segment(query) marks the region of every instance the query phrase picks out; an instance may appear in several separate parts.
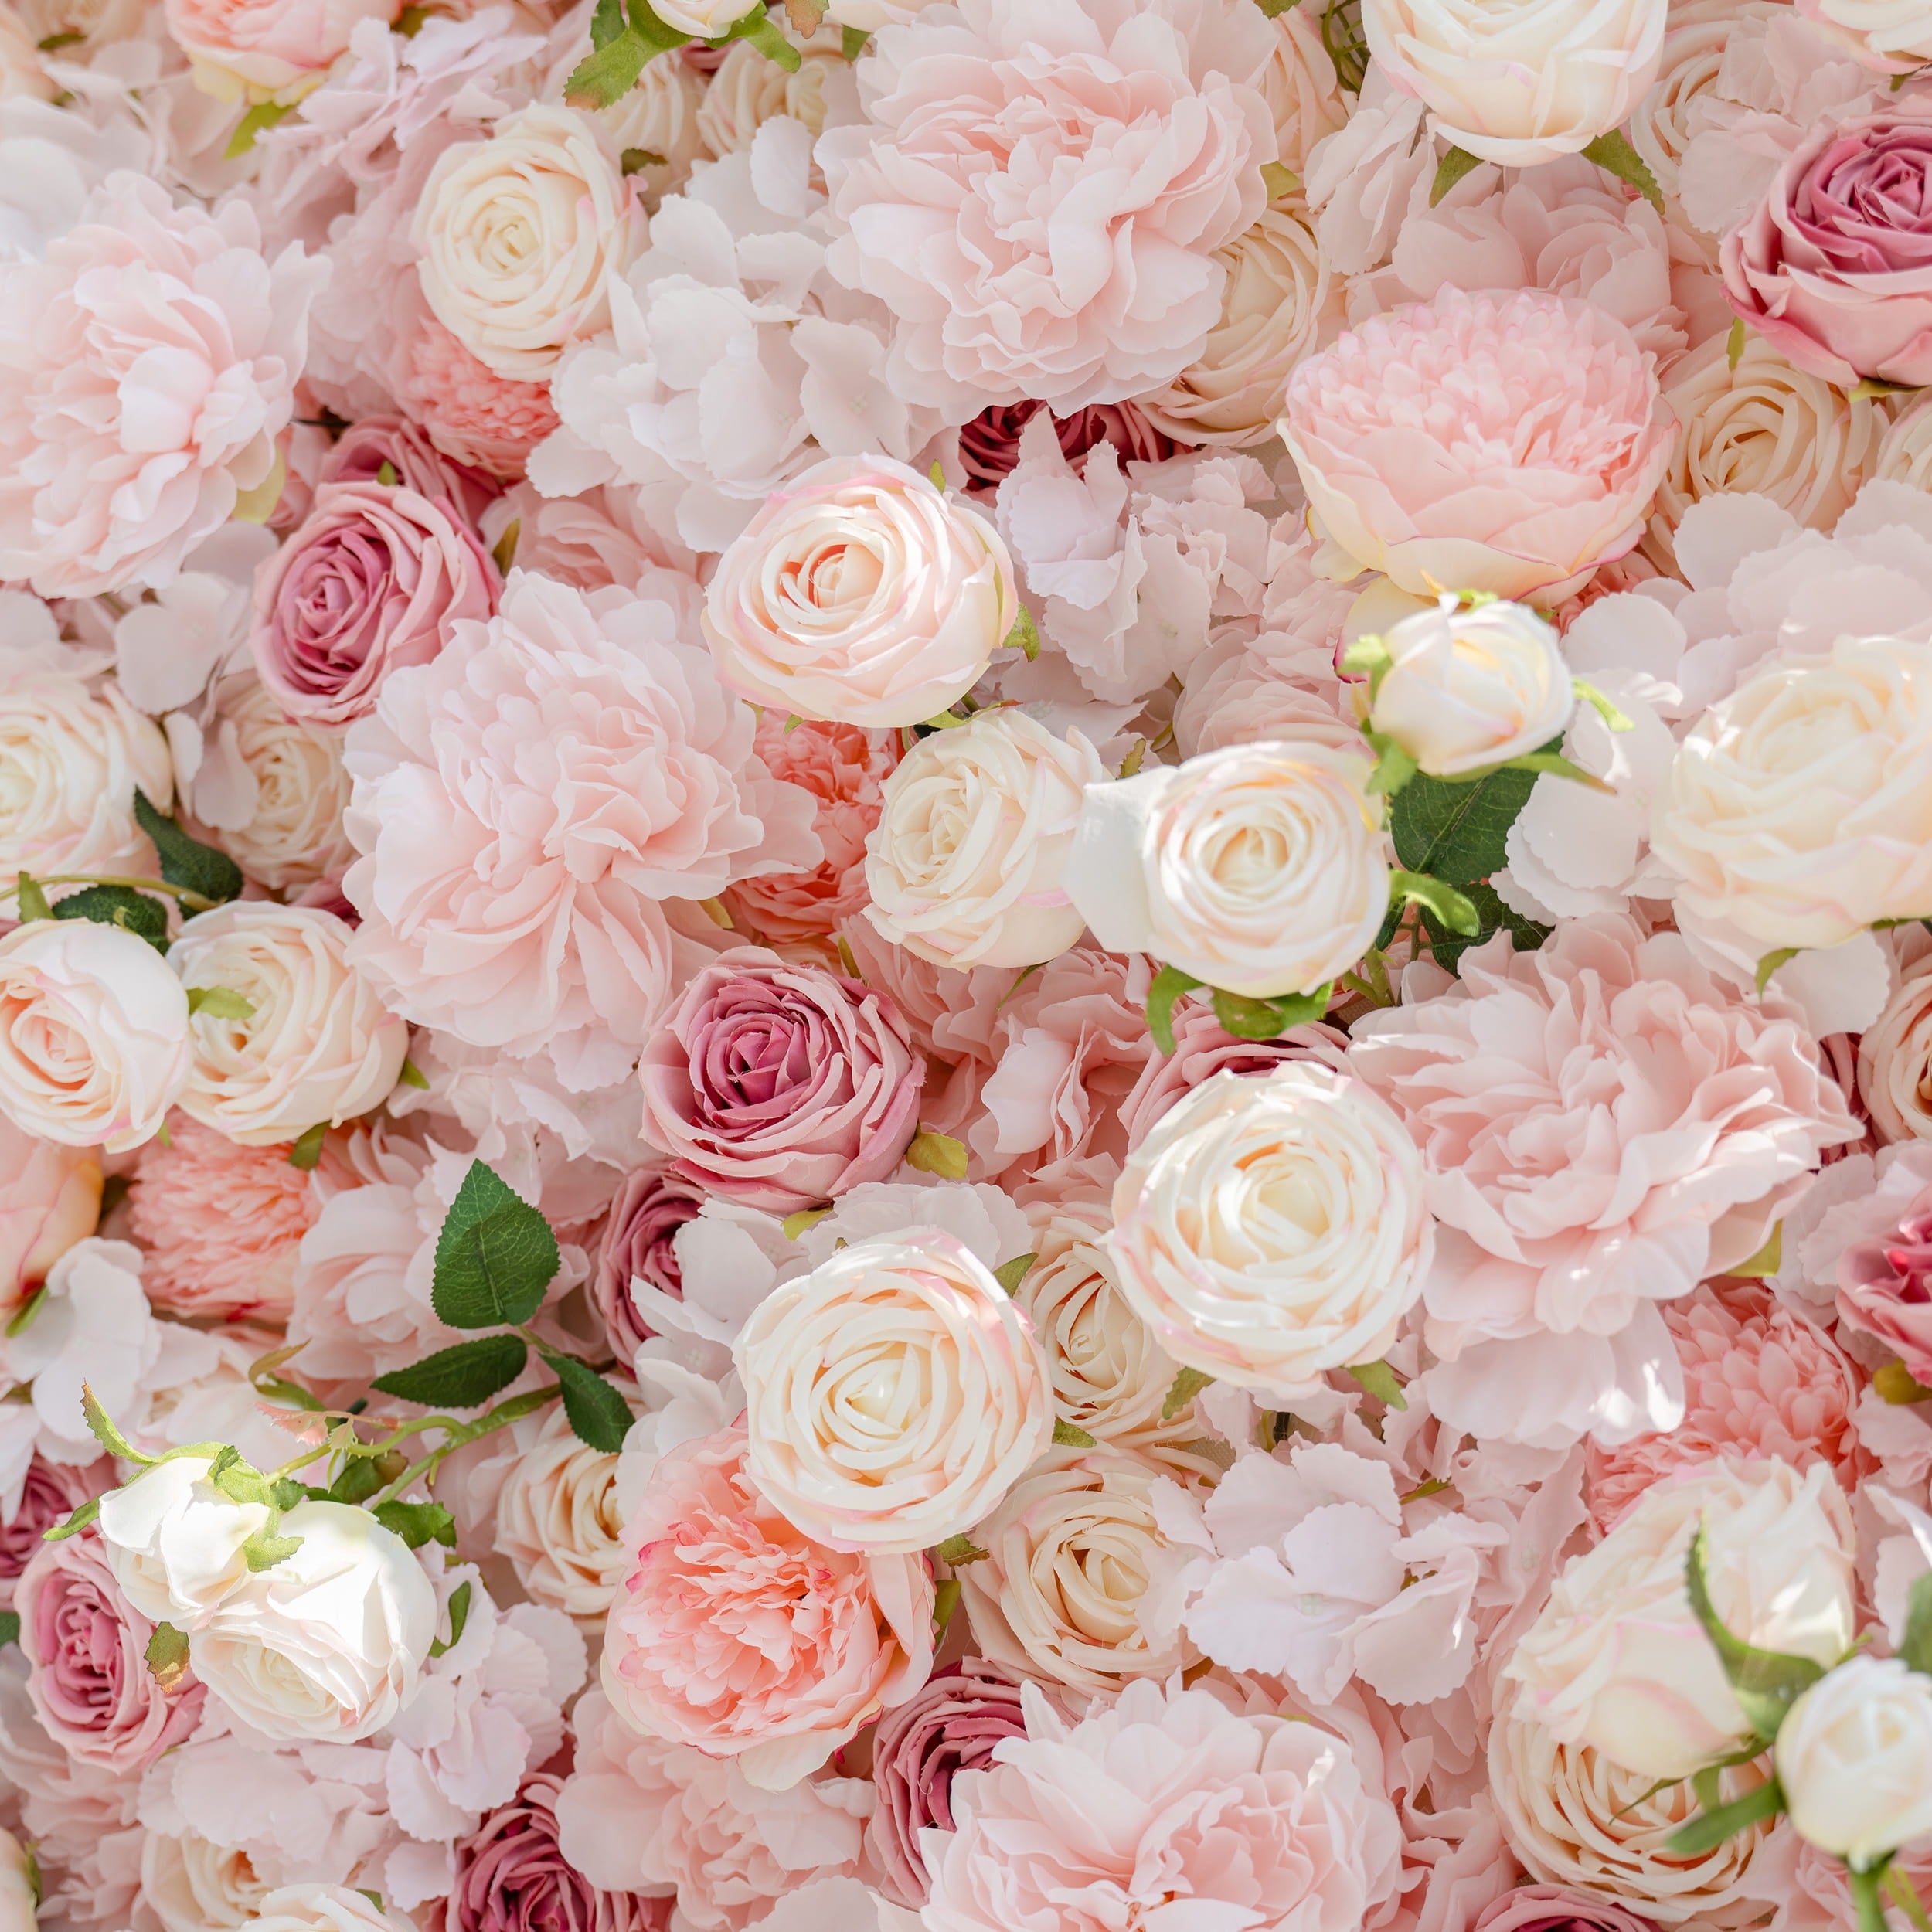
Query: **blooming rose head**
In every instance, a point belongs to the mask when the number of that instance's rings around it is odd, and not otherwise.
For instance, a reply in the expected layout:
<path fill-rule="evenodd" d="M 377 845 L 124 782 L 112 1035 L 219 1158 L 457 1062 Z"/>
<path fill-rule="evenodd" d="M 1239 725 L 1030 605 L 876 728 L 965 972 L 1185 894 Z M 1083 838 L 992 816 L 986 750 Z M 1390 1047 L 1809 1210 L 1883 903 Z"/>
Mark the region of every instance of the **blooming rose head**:
<path fill-rule="evenodd" d="M 236 199 L 213 216 L 197 206 L 175 206 L 158 182 L 118 172 L 93 195 L 80 221 L 49 247 L 44 260 L 21 260 L 0 267 L 0 302 L 17 318 L 0 384 L 0 580 L 29 580 L 43 596 L 78 596 L 173 581 L 188 553 L 241 509 L 265 507 L 277 462 L 275 440 L 293 416 L 294 386 L 307 352 L 307 312 L 328 271 L 294 244 L 268 261 L 254 215 Z"/>
<path fill-rule="evenodd" d="M 652 1165 L 636 1169 L 621 1183 L 607 1213 L 589 1291 L 619 1361 L 629 1363 L 641 1342 L 656 1332 L 641 1313 L 631 1290 L 634 1277 L 675 1300 L 682 1298 L 683 1277 L 674 1241 L 678 1230 L 699 1216 L 705 1197 L 704 1190 Z"/>
<path fill-rule="evenodd" d="M 406 415 L 362 416 L 344 430 L 329 448 L 318 471 L 315 483 L 383 483 L 385 466 L 393 473 L 386 488 L 396 485 L 426 498 L 452 504 L 452 515 L 464 525 L 474 529 L 500 493 L 493 478 L 441 451 L 419 423 Z"/>
<path fill-rule="evenodd" d="M 1921 0 L 1798 0 L 1797 11 L 1829 38 L 1849 48 L 1862 63 L 1880 73 L 1909 73 L 1932 59 L 1932 14 Z"/>
<path fill-rule="evenodd" d="M 1103 441 L 1112 444 L 1120 461 L 1160 461 L 1175 454 L 1175 440 L 1155 427 L 1138 403 L 1093 404 L 1067 415 L 1052 417 L 1063 457 L 1077 470 L 1083 468 L 1086 457 Z M 979 496 L 990 496 L 1018 464 L 1022 431 L 1044 405 L 1030 400 L 1009 404 L 990 406 L 959 430 L 958 454 L 969 480 L 966 488 Z"/>
<path fill-rule="evenodd" d="M 770 497 L 724 552 L 707 590 L 703 627 L 721 677 L 736 692 L 782 714 L 878 729 L 909 726 L 944 713 L 977 682 L 1014 625 L 1020 611 L 1012 563 L 1000 536 L 977 510 L 952 501 L 926 476 L 888 457 L 831 457 L 807 470 Z"/>
<path fill-rule="evenodd" d="M 1373 940 L 1388 910 L 1389 883 L 1379 800 L 1366 791 L 1370 760 L 1308 740 L 1232 746 L 1196 756 L 1178 767 L 1154 767 L 1127 779 L 1090 784 L 1065 878 L 1069 896 L 1101 944 L 1117 952 L 1144 951 L 1218 988 L 1259 998 L 1313 991 L 1353 964 Z"/>
<path fill-rule="evenodd" d="M 617 1492 L 618 1457 L 591 1447 L 577 1434 L 561 1403 L 551 1406 L 513 1455 L 496 1499 L 493 1527 L 494 1550 L 510 1563 L 528 1598 L 582 1620 L 602 1620 L 631 1563 L 633 1553 L 623 1541 L 621 1507 Z"/>
<path fill-rule="evenodd" d="M 753 947 L 729 950 L 696 975 L 647 1044 L 641 1063 L 645 1137 L 669 1156 L 675 1174 L 713 1192 L 778 1214 L 817 1205 L 865 1181 L 886 1179 L 896 1168 L 916 1132 L 926 1066 L 896 1005 L 856 981 Z"/>
<path fill-rule="evenodd" d="M 1692 1608 L 1684 1577 L 1686 1553 L 1701 1524 L 1709 1598 L 1721 1621 L 1747 1644 L 1807 1657 L 1828 1668 L 1846 1653 L 1853 1637 L 1852 1519 L 1828 1468 L 1817 1464 L 1803 1476 L 1781 1461 L 1726 1459 L 1667 1478 L 1645 1492 L 1595 1548 L 1571 1560 L 1556 1577 L 1545 1607 L 1503 1665 L 1503 1676 L 1515 1685 L 1513 1712 L 1548 1729 L 1560 1743 L 1586 1745 L 1626 1770 L 1655 1778 L 1679 1778 L 1736 1748 L 1751 1728 Z"/>
<path fill-rule="evenodd" d="M 1260 167 L 1276 157 L 1278 138 L 1258 81 L 1270 57 L 1272 29 L 1230 0 L 1056 0 L 1044 10 L 964 0 L 880 32 L 858 76 L 866 121 L 826 132 L 818 150 L 842 233 L 831 258 L 835 273 L 888 304 L 898 321 L 889 366 L 895 389 L 913 400 L 945 406 L 961 421 L 988 403 L 1035 398 L 1062 410 L 1131 396 L 1169 380 L 1199 353 L 1219 313 L 1225 270 L 1213 254 L 1260 217 L 1266 196 Z"/>
<path fill-rule="evenodd" d="M 802 1535 L 764 1495 L 749 1471 L 745 1430 L 737 1427 L 685 1442 L 660 1458 L 622 1535 L 633 1559 L 610 1606 L 602 1655 L 602 1685 L 614 1709 L 639 1732 L 736 1759 L 752 1784 L 781 1790 L 806 1777 L 882 1710 L 902 1702 L 930 1673 L 934 1587 L 924 1558 L 914 1553 L 838 1553 Z"/>
<path fill-rule="evenodd" d="M 1445 0 L 1364 0 L 1362 24 L 1373 61 L 1398 89 L 1424 102 L 1442 135 L 1467 152 L 1507 167 L 1529 167 L 1580 151 L 1625 121 L 1656 77 L 1669 10 L 1667 0 L 1616 0 L 1607 6 L 1587 0 L 1487 0 L 1460 7 Z"/>
<path fill-rule="evenodd" d="M 269 1522 L 270 1511 L 263 1504 L 236 1502 L 211 1483 L 212 1455 L 171 1458 L 139 1471 L 133 1479 L 102 1498 L 99 1517 L 100 1539 L 117 1583 L 134 1607 L 155 1623 L 168 1622 L 178 1629 L 192 1630 L 202 1624 L 251 1574 L 243 1547 Z"/>
<path fill-rule="evenodd" d="M 182 985 L 154 947 L 131 932 L 90 920 L 32 921 L 0 938 L 0 1111 L 29 1134 L 71 1146 L 100 1146 L 110 1153 L 126 1151 L 151 1138 L 183 1090 L 190 1071 L 189 1009 Z"/>
<path fill-rule="evenodd" d="M 1896 988 L 1858 1042 L 1857 1078 L 1859 1094 L 1870 1113 L 1874 1132 L 1883 1143 L 1932 1139 L 1932 950 L 1917 959 L 1903 961 Z"/>
<path fill-rule="evenodd" d="M 14 1609 L 18 1581 L 29 1562 L 45 1548 L 44 1532 L 66 1522 L 74 1511 L 114 1481 L 113 1465 L 105 1461 L 80 1466 L 53 1461 L 36 1452 L 29 1463 L 12 1515 L 0 1525 L 0 1607 Z"/>
<path fill-rule="evenodd" d="M 443 151 L 423 185 L 412 228 L 423 295 L 431 311 L 463 346 L 498 376 L 520 381 L 546 379 L 567 344 L 594 336 L 609 325 L 611 283 L 621 277 L 644 243 L 644 217 L 617 157 L 588 118 L 569 108 L 537 102 L 496 121 L 488 139 L 456 144 Z"/>
<path fill-rule="evenodd" d="M 1087 738 L 1071 729 L 1063 738 L 1019 709 L 1004 707 L 977 714 L 965 726 L 940 731 L 917 743 L 885 783 L 881 818 L 867 838 L 866 917 L 884 938 L 936 964 L 954 968 L 1036 965 L 1058 956 L 1079 940 L 1088 916 L 1072 903 L 1067 869 L 1087 787 L 1105 779 L 1107 773 Z"/>
<path fill-rule="evenodd" d="M 290 716 L 326 726 L 344 726 L 372 709 L 382 682 L 395 668 L 426 662 L 438 652 L 458 619 L 486 620 L 496 609 L 496 570 L 478 539 L 447 501 L 434 501 L 407 488 L 369 482 L 322 485 L 309 516 L 257 576 L 251 645 L 263 682 Z"/>
<path fill-rule="evenodd" d="M 1911 1213 L 1883 1237 L 1854 1241 L 1838 1257 L 1836 1310 L 1839 1320 L 1860 1334 L 1869 1335 L 1898 1355 L 1916 1379 L 1932 1378 L 1932 1213 L 1916 1205 Z"/>
<path fill-rule="evenodd" d="M 1308 1393 L 1328 1370 L 1379 1360 L 1394 1342 L 1403 1316 L 1418 1297 L 1430 1260 L 1434 1226 L 1423 1204 L 1421 1160 L 1396 1115 L 1360 1081 L 1303 1061 L 1255 1077 L 1219 1072 L 1164 1116 L 1129 1156 L 1114 1190 L 1114 1227 L 1104 1238 L 1121 1290 L 1172 1358 L 1213 1376 L 1284 1396 Z"/>
<path fill-rule="evenodd" d="M 1793 1824 L 1804 1839 L 1859 1869 L 1932 1831 L 1932 1680 L 1898 1658 L 1853 1655 L 1804 1691 L 1791 1706 L 1778 1732 L 1774 1760 Z"/>
<path fill-rule="evenodd" d="M 1648 362 L 1623 326 L 1592 304 L 1529 290 L 1491 295 L 1445 288 L 1432 301 L 1376 316 L 1300 364 L 1290 379 L 1282 431 L 1325 534 L 1346 555 L 1336 574 L 1377 568 L 1413 595 L 1468 588 L 1551 603 L 1581 586 L 1600 563 L 1621 556 L 1635 544 L 1672 451 L 1672 421 Z"/>
<path fill-rule="evenodd" d="M 547 379 L 521 379 L 500 374 L 434 319 L 426 318 L 411 340 L 410 367 L 403 396 L 437 449 L 455 461 L 507 481 L 522 477 L 530 451 L 559 427 Z"/>
<path fill-rule="evenodd" d="M 63 1145 L 29 1134 L 0 1116 L 0 1307 L 16 1308 L 68 1248 L 93 1233 L 99 1217 L 104 1179 L 100 1158 L 92 1148 Z"/>
<path fill-rule="evenodd" d="M 319 83 L 336 59 L 348 51 L 353 28 L 364 19 L 390 22 L 400 10 L 393 0 L 165 0 L 168 33 L 187 56 L 199 87 L 220 99 L 292 101 Z"/>
<path fill-rule="evenodd" d="M 369 1893 L 335 1885 L 302 1883 L 277 1888 L 261 1896 L 247 1923 L 251 1932 L 409 1932 L 413 1922 L 376 1905 Z"/>
<path fill-rule="evenodd" d="M 988 1512 L 1050 1442 L 1053 1423 L 1047 1371 L 1027 1323 L 988 1267 L 951 1235 L 913 1228 L 897 1239 L 865 1241 L 838 1251 L 818 1269 L 777 1287 L 752 1313 L 733 1351 L 746 1392 L 748 1477 L 804 1532 L 832 1547 L 879 1554 L 916 1553 L 966 1529 Z"/>

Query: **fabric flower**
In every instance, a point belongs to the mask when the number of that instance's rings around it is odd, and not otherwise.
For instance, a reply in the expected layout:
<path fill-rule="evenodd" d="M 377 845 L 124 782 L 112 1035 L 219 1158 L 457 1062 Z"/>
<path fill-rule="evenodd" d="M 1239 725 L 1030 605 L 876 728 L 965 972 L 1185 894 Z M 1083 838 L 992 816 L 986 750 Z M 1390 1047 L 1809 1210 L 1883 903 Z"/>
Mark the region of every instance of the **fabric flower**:
<path fill-rule="evenodd" d="M 363 19 L 392 19 L 396 10 L 391 0 L 300 0 L 292 6 L 281 0 L 167 0 L 165 15 L 168 32 L 189 57 L 200 84 L 221 99 L 293 100 L 314 85 L 349 45 L 353 27 Z"/>
<path fill-rule="evenodd" d="M 633 1280 L 642 1280 L 650 1289 L 677 1299 L 682 1294 L 682 1267 L 675 1241 L 678 1230 L 698 1217 L 706 1197 L 701 1187 L 676 1180 L 655 1165 L 638 1168 L 621 1183 L 607 1209 L 590 1291 L 613 1349 L 621 1361 L 629 1362 L 640 1345 L 655 1332 L 631 1293 Z"/>

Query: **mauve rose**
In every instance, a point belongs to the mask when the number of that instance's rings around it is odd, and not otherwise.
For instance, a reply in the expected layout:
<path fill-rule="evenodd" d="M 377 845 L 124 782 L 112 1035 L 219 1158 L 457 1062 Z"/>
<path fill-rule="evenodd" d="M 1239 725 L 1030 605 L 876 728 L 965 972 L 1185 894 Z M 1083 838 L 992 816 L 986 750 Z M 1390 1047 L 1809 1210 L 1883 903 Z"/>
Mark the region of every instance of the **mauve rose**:
<path fill-rule="evenodd" d="M 1916 1379 L 1932 1384 L 1932 1203 L 1921 1197 L 1914 1210 L 1886 1237 L 1852 1243 L 1838 1260 L 1837 1308 L 1839 1319 L 1853 1329 L 1878 1339 L 1896 1352 Z"/>
<path fill-rule="evenodd" d="M 704 1198 L 702 1190 L 654 1166 L 645 1166 L 628 1175 L 617 1189 L 607 1215 L 589 1292 L 613 1349 L 621 1362 L 630 1362 L 641 1343 L 656 1332 L 643 1318 L 630 1292 L 634 1276 L 676 1299 L 682 1299 L 682 1270 L 674 1248 L 676 1230 L 699 1216 Z"/>
<path fill-rule="evenodd" d="M 498 581 L 495 567 L 478 539 L 447 500 L 435 501 L 410 488 L 366 482 L 339 482 L 319 487 L 309 518 L 257 575 L 251 643 L 261 679 L 290 715 L 319 726 L 344 726 L 372 709 L 382 682 L 393 669 L 427 662 L 439 652 L 454 621 L 488 619 L 497 611 Z"/>
<path fill-rule="evenodd" d="M 1797 367 L 1845 388 L 1868 377 L 1919 388 L 1932 383 L 1932 104 L 1907 100 L 1877 114 L 1819 127 L 1788 156 L 1751 215 L 1725 236 L 1721 256 L 1726 292 L 1736 313 Z"/>
<path fill-rule="evenodd" d="M 1177 445 L 1131 401 L 1093 405 L 1053 420 L 1063 456 L 1078 471 L 1087 454 L 1103 440 L 1113 444 L 1121 461 L 1162 460 L 1173 454 Z M 1044 405 L 1036 400 L 989 406 L 959 431 L 959 457 L 968 478 L 968 489 L 988 496 L 1018 464 L 1019 437 L 1026 424 Z"/>
<path fill-rule="evenodd" d="M 1470 1932 L 1657 1932 L 1653 1923 L 1597 1895 L 1559 1886 L 1534 1884 L 1521 1886 L 1492 1901 L 1474 1921 Z"/>
<path fill-rule="evenodd" d="M 913 1698 L 881 1718 L 873 1740 L 872 1763 L 878 1803 L 867 1827 L 868 1849 L 880 1873 L 881 1889 L 893 1901 L 916 1910 L 927 1899 L 930 1880 L 918 1835 L 923 1828 L 954 1829 L 950 1798 L 953 1781 L 960 1771 L 986 1768 L 1002 1740 L 1026 1736 L 1019 1675 L 988 1659 L 970 1655 L 936 1674 Z"/>
<path fill-rule="evenodd" d="M 155 1626 L 129 1604 L 117 1583 L 97 1533 L 91 1530 L 61 1542 L 44 1544 L 27 1563 L 15 1587 L 15 1605 L 21 1619 L 20 1646 L 30 1668 L 27 1689 L 36 1715 L 52 1739 L 72 1757 L 114 1773 L 132 1776 L 192 1733 L 199 1721 L 205 1690 L 192 1676 L 184 1675 L 165 1692 L 147 1667 L 145 1655 Z"/>
<path fill-rule="evenodd" d="M 432 500 L 447 499 L 454 504 L 463 522 L 474 526 L 501 490 L 495 478 L 452 458 L 434 446 L 421 426 L 400 416 L 379 416 L 362 418 L 342 432 L 321 464 L 316 482 L 380 482 L 383 464 L 390 464 L 396 483 Z"/>
<path fill-rule="evenodd" d="M 645 1048 L 640 1066 L 646 1139 L 672 1157 L 673 1172 L 733 1200 L 781 1214 L 819 1203 L 864 1182 L 886 1179 L 897 1167 L 916 1131 L 925 1067 L 896 1004 L 852 978 L 785 960 L 760 947 L 726 951 L 696 976 Z"/>
<path fill-rule="evenodd" d="M 13 1607 L 18 1580 L 30 1560 L 43 1547 L 43 1532 L 67 1518 L 80 1505 L 114 1483 L 113 1465 L 104 1460 L 81 1468 L 51 1462 L 36 1453 L 29 1462 L 15 1508 L 0 1527 L 0 1610 Z"/>

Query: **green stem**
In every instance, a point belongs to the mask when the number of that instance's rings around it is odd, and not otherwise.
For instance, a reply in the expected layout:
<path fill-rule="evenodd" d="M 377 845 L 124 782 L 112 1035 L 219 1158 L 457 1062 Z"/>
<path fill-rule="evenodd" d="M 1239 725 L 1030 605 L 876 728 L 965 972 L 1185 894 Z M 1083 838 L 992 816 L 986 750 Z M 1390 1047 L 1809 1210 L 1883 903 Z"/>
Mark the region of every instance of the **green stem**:
<path fill-rule="evenodd" d="M 71 884 L 115 886 L 161 893 L 175 897 L 187 910 L 196 912 L 210 910 L 219 903 L 184 887 L 155 878 L 107 875 L 58 875 L 33 877 L 32 883 L 42 887 Z M 17 896 L 20 889 L 17 884 L 0 886 L 0 901 Z"/>
<path fill-rule="evenodd" d="M 1885 1883 L 1888 1891 L 1910 1920 L 1916 1932 L 1932 1932 L 1932 1921 L 1910 1876 L 1895 1859 L 1886 1866 Z"/>
<path fill-rule="evenodd" d="M 447 1426 L 449 1434 L 439 1447 L 409 1467 L 369 1502 L 371 1509 L 404 1493 L 414 1481 L 433 1471 L 447 1454 L 539 1409 L 563 1393 L 560 1383 L 515 1397 L 469 1423 L 457 1423 L 449 1418 L 431 1418 Z"/>

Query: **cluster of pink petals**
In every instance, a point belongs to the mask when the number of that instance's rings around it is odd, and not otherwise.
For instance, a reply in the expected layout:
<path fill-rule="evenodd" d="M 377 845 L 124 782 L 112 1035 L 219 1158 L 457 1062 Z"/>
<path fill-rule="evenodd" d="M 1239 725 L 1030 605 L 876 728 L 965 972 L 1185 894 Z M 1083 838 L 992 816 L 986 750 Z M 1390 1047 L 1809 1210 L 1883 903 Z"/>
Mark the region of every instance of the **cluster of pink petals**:
<path fill-rule="evenodd" d="M 409 374 L 403 399 L 436 447 L 451 457 L 509 481 L 522 477 L 530 451 L 559 427 L 546 383 L 522 381 L 500 376 L 471 354 L 461 342 L 432 317 L 425 316 L 410 345 Z"/>

